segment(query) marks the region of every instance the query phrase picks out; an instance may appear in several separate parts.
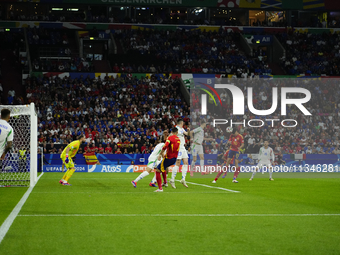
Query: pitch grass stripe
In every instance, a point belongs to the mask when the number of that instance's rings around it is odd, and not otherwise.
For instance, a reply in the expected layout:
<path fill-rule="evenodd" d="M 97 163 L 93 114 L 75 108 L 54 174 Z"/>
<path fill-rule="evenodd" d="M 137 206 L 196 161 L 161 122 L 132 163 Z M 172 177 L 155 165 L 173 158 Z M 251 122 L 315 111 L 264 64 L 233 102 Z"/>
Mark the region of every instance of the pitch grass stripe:
<path fill-rule="evenodd" d="M 303 217 L 326 216 L 340 216 L 340 212 L 339 214 L 29 214 L 17 215 L 20 217 L 183 217 L 181 216 L 188 217 L 269 217 Z"/>
<path fill-rule="evenodd" d="M 25 203 L 27 199 L 32 191 L 35 185 L 33 187 L 29 187 L 28 189 L 21 199 L 15 207 L 10 214 L 3 223 L 0 228 L 0 244 L 7 233 L 13 222 L 18 215 L 22 207 Z M 38 181 L 44 173 L 43 173 L 37 178 L 37 183 Z"/>
<path fill-rule="evenodd" d="M 217 189 L 231 192 L 236 193 L 240 193 L 240 191 L 237 191 L 224 188 L 220 187 L 211 186 L 203 184 L 196 183 L 190 182 L 188 182 L 186 181 L 187 184 L 189 184 L 201 186 L 209 188 Z M 179 182 L 181 181 L 177 180 L 175 180 Z"/>

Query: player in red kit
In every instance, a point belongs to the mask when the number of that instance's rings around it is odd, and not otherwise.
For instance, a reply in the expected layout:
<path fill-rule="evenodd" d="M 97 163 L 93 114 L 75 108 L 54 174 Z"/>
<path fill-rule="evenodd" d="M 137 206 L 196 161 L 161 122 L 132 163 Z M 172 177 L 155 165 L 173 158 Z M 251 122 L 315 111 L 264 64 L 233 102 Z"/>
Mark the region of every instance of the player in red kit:
<path fill-rule="evenodd" d="M 224 165 L 226 165 L 228 160 L 228 155 L 230 150 L 227 150 L 225 154 L 224 153 L 223 158 L 224 162 L 221 167 L 221 172 L 218 173 L 216 177 L 212 182 L 212 183 L 216 183 L 216 182 L 219 178 L 223 172 L 222 170 L 223 170 Z M 231 167 L 234 166 L 235 156 L 234 156 L 231 161 L 230 164 Z M 226 168 L 226 171 L 228 171 L 228 168 Z"/>
<path fill-rule="evenodd" d="M 231 144 L 230 149 L 228 155 L 228 159 L 226 165 L 227 169 L 229 166 L 229 164 L 231 164 L 233 158 L 235 158 L 235 165 L 236 169 L 232 182 L 237 183 L 239 182 L 236 180 L 238 175 L 240 171 L 239 162 L 238 157 L 239 159 L 239 152 L 244 146 L 244 141 L 243 136 L 239 134 L 236 128 L 234 128 L 230 137 L 228 141 L 228 145 L 229 143 Z"/>
<path fill-rule="evenodd" d="M 167 139 L 158 158 L 159 160 L 163 157 L 163 160 L 158 166 L 156 170 L 156 178 L 159 189 L 158 189 L 154 192 L 163 192 L 162 185 L 161 175 L 161 172 L 165 183 L 166 181 L 166 176 L 168 169 L 168 167 L 175 164 L 178 154 L 180 147 L 180 140 L 177 136 L 178 132 L 178 130 L 176 127 L 172 129 L 171 134 Z"/>

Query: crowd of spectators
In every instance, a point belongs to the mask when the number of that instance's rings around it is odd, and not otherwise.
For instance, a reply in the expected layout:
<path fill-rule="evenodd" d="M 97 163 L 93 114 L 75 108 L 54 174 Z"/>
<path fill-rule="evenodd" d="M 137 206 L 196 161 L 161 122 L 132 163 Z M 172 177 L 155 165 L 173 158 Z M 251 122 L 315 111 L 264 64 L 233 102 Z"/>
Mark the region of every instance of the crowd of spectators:
<path fill-rule="evenodd" d="M 93 150 L 102 153 L 149 153 L 159 140 L 165 129 L 169 130 L 175 123 L 176 119 L 183 118 L 187 126 L 189 122 L 189 108 L 179 92 L 179 79 L 163 78 L 157 76 L 145 77 L 140 79 L 123 75 L 119 77 L 92 78 L 80 76 L 74 79 L 67 77 L 62 78 L 56 77 L 28 77 L 25 81 L 28 102 L 35 102 L 38 112 L 38 137 L 39 143 L 44 149 L 44 153 L 58 153 L 64 147 L 59 144 L 68 144 L 82 134 L 86 134 L 86 143 L 80 152 L 88 151 L 88 146 Z M 111 148 L 106 150 L 107 146 Z"/>
<path fill-rule="evenodd" d="M 185 118 L 186 127 L 195 127 L 199 124 L 197 111 L 192 112 L 192 123 L 189 123 L 190 108 L 184 101 L 179 90 L 179 81 L 168 77 L 162 78 L 155 73 L 187 72 L 192 73 L 220 73 L 233 74 L 246 82 L 248 73 L 271 73 L 267 70 L 265 50 L 254 51 L 254 56 L 246 56 L 237 46 L 238 33 L 224 31 L 210 32 L 197 30 L 191 31 L 150 31 L 130 30 L 122 32 L 119 36 L 128 51 L 137 52 L 142 55 L 150 54 L 155 56 L 165 63 L 163 67 L 151 65 L 147 67 L 127 64 L 113 65 L 113 71 L 123 73 L 121 77 L 92 78 L 80 76 L 74 79 L 67 77 L 29 77 L 24 81 L 29 102 L 35 102 L 38 108 L 39 120 L 39 142 L 44 148 L 44 153 L 58 153 L 64 145 L 75 139 L 79 134 L 85 134 L 88 140 L 80 152 L 93 151 L 100 153 L 149 153 L 165 129 L 170 129 L 178 118 Z M 298 121 L 298 127 L 286 129 L 276 122 L 274 127 L 266 125 L 260 129 L 253 129 L 238 127 L 245 140 L 245 153 L 256 153 L 265 140 L 269 140 L 276 153 L 323 153 L 327 154 L 339 152 L 340 117 L 340 104 L 337 100 L 340 94 L 335 81 L 322 82 L 310 80 L 305 85 L 303 82 L 295 84 L 309 89 L 313 95 L 308 104 L 310 110 L 313 114 L 313 118 L 304 116 L 297 110 L 288 108 L 288 116 Z M 282 63 L 290 74 L 312 73 L 334 75 L 339 74 L 338 64 L 340 39 L 338 34 L 323 33 L 318 35 L 296 32 L 277 35 L 286 48 L 286 55 Z M 252 79 L 239 86 L 254 86 L 259 91 L 254 93 L 254 108 L 259 109 L 270 109 L 273 86 L 286 86 L 278 82 Z M 32 61 L 34 70 L 55 71 L 91 70 L 78 68 L 84 61 L 79 58 L 73 58 L 73 66 L 61 61 L 47 60 L 36 60 Z M 206 142 L 205 147 L 206 153 L 217 153 L 223 151 L 229 136 L 225 129 L 208 127 L 206 136 L 214 138 L 214 142 Z M 232 105 L 227 93 L 221 93 L 223 119 L 233 118 L 237 121 L 247 120 L 253 118 L 247 108 L 245 116 L 240 117 L 231 115 Z M 56 42 L 62 43 L 65 38 L 60 34 L 33 29 L 28 29 L 31 38 L 39 45 L 41 41 L 40 36 L 46 33 L 51 36 L 42 40 L 52 42 L 52 34 Z M 130 74 L 136 72 L 154 73 L 151 77 L 138 79 Z M 207 118 L 220 117 L 221 110 L 214 109 Z M 198 100 L 193 100 L 195 108 L 199 109 Z M 199 98 L 199 94 L 193 91 L 193 98 Z M 270 118 L 280 116 L 276 111 Z M 40 37 L 34 39 L 34 34 Z"/>
<path fill-rule="evenodd" d="M 77 57 L 72 57 L 71 60 L 59 59 L 34 59 L 32 62 L 32 68 L 34 71 L 51 72 L 93 72 L 95 71 L 92 62 L 87 61 L 83 58 Z"/>
<path fill-rule="evenodd" d="M 237 80 L 233 79 L 233 83 L 237 84 L 244 92 L 245 87 L 254 87 L 253 100 L 254 108 L 259 110 L 264 109 L 270 109 L 272 104 L 272 87 L 281 86 L 294 86 L 307 88 L 313 96 L 309 102 L 304 105 L 313 116 L 304 116 L 297 107 L 287 107 L 287 114 L 285 118 L 280 117 L 281 111 L 280 106 L 274 113 L 269 116 L 262 117 L 251 114 L 246 105 L 245 110 L 245 115 L 241 116 L 232 115 L 232 110 L 233 104 L 229 101 L 231 100 L 226 91 L 219 93 L 222 101 L 222 107 L 216 107 L 212 102 L 208 103 L 208 112 L 206 121 L 210 122 L 214 119 L 226 119 L 230 122 L 231 118 L 235 122 L 241 122 L 245 121 L 245 127 L 242 125 L 236 125 L 232 128 L 237 128 L 244 138 L 245 144 L 245 153 L 257 153 L 265 140 L 269 141 L 270 145 L 276 153 L 291 154 L 298 154 L 302 153 L 311 154 L 340 154 L 340 103 L 338 99 L 340 95 L 340 91 L 338 88 L 338 81 L 333 79 L 324 79 L 321 81 L 309 79 L 300 79 L 294 83 L 290 80 L 253 80 L 245 82 L 241 79 Z M 205 142 L 205 147 L 206 153 L 211 153 L 216 147 L 219 152 L 224 151 L 230 134 L 226 131 L 227 125 L 218 125 L 214 128 L 208 125 L 206 132 L 206 137 L 214 138 L 214 142 Z M 191 115 L 191 124 L 194 128 L 200 123 L 200 104 L 195 100 L 193 100 Z M 279 121 L 274 122 L 273 128 L 271 121 L 265 121 L 265 119 L 293 119 L 297 121 L 297 126 L 289 128 L 283 127 Z M 247 123 L 251 119 L 263 120 L 265 125 L 260 128 L 249 128 Z M 200 97 L 201 90 L 192 90 L 192 98 Z M 290 98 L 297 98 L 305 95 L 299 94 L 290 94 Z M 287 121 L 285 125 L 294 125 L 296 123 Z M 260 125 L 258 121 L 257 123 L 252 125 Z"/>
<path fill-rule="evenodd" d="M 78 135 L 85 134 L 87 139 L 80 152 L 113 153 L 149 153 L 157 142 L 165 129 L 169 129 L 174 125 L 177 118 L 185 118 L 185 128 L 198 126 L 200 121 L 199 104 L 192 105 L 193 110 L 190 114 L 192 120 L 189 124 L 189 108 L 181 96 L 179 89 L 179 80 L 154 76 L 139 79 L 122 75 L 122 77 L 89 78 L 81 76 L 77 79 L 53 77 L 30 77 L 25 80 L 28 100 L 37 103 L 39 122 L 39 142 L 45 153 L 60 153 L 64 145 L 75 139 Z M 340 154 L 340 103 L 337 99 L 340 95 L 336 81 L 328 79 L 323 82 L 301 79 L 295 86 L 308 88 L 313 95 L 311 99 L 305 106 L 312 116 L 305 116 L 296 108 L 292 107 L 287 109 L 287 118 L 296 119 L 298 126 L 290 128 L 285 128 L 278 122 L 274 122 L 274 126 L 264 119 L 279 119 L 280 107 L 272 114 L 266 117 L 252 116 L 247 107 L 245 116 L 231 116 L 233 106 L 227 93 L 223 91 L 220 95 L 223 107 L 219 109 L 209 103 L 206 121 L 210 123 L 213 118 L 218 118 L 231 119 L 235 122 L 247 121 L 253 119 L 263 120 L 266 124 L 260 128 L 251 128 L 241 125 L 235 126 L 243 136 L 245 141 L 244 153 L 257 153 L 264 141 L 268 140 L 275 153 L 284 154 Z M 251 86 L 256 88 L 253 95 L 253 101 L 255 109 L 269 109 L 271 105 L 272 88 L 276 86 L 292 86 L 282 80 L 252 80 L 245 83 L 243 79 L 237 81 L 233 79 L 234 83 L 241 87 Z M 225 126 L 218 126 L 214 128 L 208 124 L 205 136 L 215 140 L 204 142 L 205 153 L 219 153 L 224 151 L 230 134 L 226 132 Z M 199 97 L 199 92 L 194 89 L 192 97 Z M 291 98 L 299 97 L 299 94 L 292 94 Z M 287 122 L 286 125 L 293 125 L 293 122 Z M 186 145 L 189 150 L 189 140 Z"/>
<path fill-rule="evenodd" d="M 277 35 L 282 44 L 285 48 L 286 54 L 282 57 L 281 62 L 287 73 L 292 75 L 301 74 L 306 74 L 310 75 L 313 74 L 322 75 L 324 74 L 334 76 L 338 76 L 340 73 L 340 37 L 338 33 L 329 33 L 317 34 L 292 32 L 290 33 L 284 33 Z"/>
<path fill-rule="evenodd" d="M 153 57 L 165 64 L 161 66 L 148 65 L 130 66 L 123 66 L 123 68 L 136 72 L 141 72 L 160 73 L 164 72 L 171 73 L 202 73 L 231 74 L 244 73 L 249 74 L 253 73 L 262 74 L 270 74 L 271 70 L 265 62 L 263 56 L 261 59 L 258 55 L 254 57 L 248 55 L 239 48 L 238 43 L 240 33 L 221 29 L 217 32 L 196 30 L 187 31 L 183 30 L 169 31 L 128 30 L 114 35 L 116 39 L 121 41 L 128 53 L 135 54 L 136 58 L 139 56 L 148 56 Z M 117 63 L 113 65 L 113 72 L 116 72 L 123 69 Z"/>

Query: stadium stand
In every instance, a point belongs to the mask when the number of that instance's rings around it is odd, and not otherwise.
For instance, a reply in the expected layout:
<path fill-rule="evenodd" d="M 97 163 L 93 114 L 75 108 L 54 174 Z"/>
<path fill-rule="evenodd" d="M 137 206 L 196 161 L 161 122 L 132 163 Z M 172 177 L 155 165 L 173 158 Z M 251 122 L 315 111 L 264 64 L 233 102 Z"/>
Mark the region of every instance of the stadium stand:
<path fill-rule="evenodd" d="M 19 90 L 4 89 L 3 98 L 9 103 L 35 102 L 39 108 L 39 142 L 45 146 L 45 152 L 57 152 L 61 145 L 70 141 L 82 132 L 87 133 L 88 142 L 94 141 L 96 146 L 109 143 L 114 153 L 119 149 L 124 152 L 118 145 L 127 141 L 133 145 L 140 136 L 143 142 L 136 142 L 139 152 L 147 153 L 154 142 L 152 133 L 154 127 L 158 134 L 172 125 L 175 118 L 184 116 L 188 126 L 189 110 L 178 88 L 179 79 L 163 78 L 157 74 L 162 73 L 169 77 L 174 73 L 201 74 L 218 74 L 246 79 L 247 77 L 256 78 L 260 75 L 271 75 L 272 71 L 269 66 L 268 53 L 265 48 L 253 48 L 252 55 L 248 54 L 240 43 L 240 39 L 245 33 L 250 34 L 274 35 L 284 48 L 286 55 L 281 58 L 281 64 L 288 75 L 338 75 L 339 57 L 338 49 L 339 35 L 335 33 L 300 33 L 293 29 L 282 28 L 280 33 L 256 29 L 286 25 L 285 20 L 279 22 L 253 22 L 255 29 L 244 32 L 243 28 L 210 30 L 208 25 L 206 30 L 200 28 L 188 30 L 178 28 L 169 30 L 137 29 L 116 29 L 111 31 L 114 39 L 122 47 L 119 52 L 126 61 L 122 62 L 111 59 L 112 72 L 124 74 L 120 77 L 107 77 L 103 80 L 89 78 L 83 73 L 97 71 L 88 59 L 81 58 L 74 30 L 26 26 L 26 31 L 31 57 L 32 72 L 82 72 L 75 78 L 59 78 L 55 75 L 29 76 L 24 81 L 26 94 L 23 99 L 17 97 Z M 331 131 L 329 122 L 330 118 L 340 123 L 334 95 L 338 95 L 336 89 L 324 86 L 313 91 L 318 97 L 313 102 L 318 112 L 331 112 L 330 116 L 319 114 L 318 120 L 309 121 L 303 120 L 303 127 L 312 130 L 313 134 L 300 133 L 292 135 L 298 128 L 284 134 L 278 127 L 260 132 L 256 130 L 248 134 L 247 130 L 240 130 L 245 136 L 247 152 L 257 151 L 262 139 L 270 139 L 277 152 L 298 153 L 309 149 L 313 152 L 331 153 L 337 150 L 337 129 Z M 86 17 L 76 14 L 69 16 L 49 14 L 44 16 L 39 15 L 10 17 L 11 20 L 56 21 L 66 21 L 75 22 L 86 21 L 98 23 L 105 22 L 126 23 L 137 22 L 189 24 L 184 19 L 178 21 L 163 19 L 156 15 L 151 20 L 115 19 L 109 16 L 88 12 Z M 134 110 L 124 112 L 121 106 L 114 101 L 125 97 L 138 111 L 138 117 L 142 116 L 141 131 L 135 130 Z M 24 31 L 4 33 L 7 44 L 25 42 Z M 255 96 L 259 108 L 270 108 L 264 98 L 271 98 L 270 87 L 263 86 L 268 90 L 264 93 Z M 223 131 L 207 130 L 207 134 L 223 144 L 229 135 Z M 243 25 L 238 19 L 228 21 L 211 18 L 208 24 L 223 25 Z M 311 19 L 300 25 L 311 27 L 324 27 L 320 20 Z M 166 120 L 159 120 L 157 106 L 167 110 L 159 115 L 168 116 Z M 149 77 L 136 79 L 133 73 L 148 73 Z M 338 28 L 338 22 L 330 19 L 328 27 Z M 207 143 L 207 150 L 223 147 Z M 124 94 L 109 94 L 113 87 Z M 192 24 L 203 24 L 207 25 L 206 21 L 197 19 Z M 278 137 L 288 146 L 278 146 Z M 229 112 L 232 106 L 225 102 L 225 110 Z M 130 146 L 127 153 L 135 153 L 136 149 Z M 132 89 L 138 92 L 130 96 L 126 93 Z M 92 133 L 95 127 L 98 131 L 99 139 Z M 146 97 L 155 94 L 152 102 Z M 55 144 L 56 148 L 50 149 L 48 144 Z M 83 127 L 88 120 L 89 126 Z M 254 136 L 255 142 L 250 138 Z M 143 120 L 147 123 L 145 127 Z"/>
<path fill-rule="evenodd" d="M 339 68 L 340 61 L 339 46 L 340 38 L 338 33 L 329 33 L 315 34 L 307 33 L 292 32 L 279 34 L 277 36 L 286 50 L 286 56 L 282 56 L 282 66 L 286 69 L 287 73 L 292 75 L 301 74 L 305 74 L 309 75 L 313 74 L 324 75 L 339 75 Z"/>
<path fill-rule="evenodd" d="M 251 73 L 264 74 L 272 74 L 264 58 L 260 60 L 257 52 L 253 57 L 243 52 L 238 44 L 240 33 L 231 31 L 227 31 L 221 28 L 218 32 L 196 30 L 188 31 L 183 30 L 167 31 L 127 30 L 121 33 L 115 34 L 115 38 L 121 41 L 127 55 L 134 56 L 136 62 L 141 63 L 136 67 L 127 66 L 123 69 L 132 72 L 171 73 L 208 73 L 241 75 L 243 73 L 250 75 Z M 113 71 L 117 72 L 122 70 L 117 63 L 112 63 Z M 154 59 L 159 65 L 150 64 L 145 60 L 148 58 Z"/>
<path fill-rule="evenodd" d="M 141 143 L 133 131 L 134 122 L 130 114 L 123 114 L 129 125 L 109 125 L 109 114 L 99 114 L 96 121 L 94 115 L 85 119 L 81 112 L 89 112 L 91 108 L 93 112 L 99 111 L 109 112 L 114 111 L 114 121 L 122 121 L 123 116 L 118 117 L 119 106 L 114 104 L 115 95 L 106 94 L 106 88 L 112 88 L 126 90 L 130 88 L 139 88 L 140 84 L 151 85 L 153 90 L 161 96 L 168 95 L 162 90 L 170 84 L 176 87 L 173 101 L 167 103 L 163 100 L 165 107 L 177 105 L 183 112 L 176 114 L 170 112 L 170 119 L 166 122 L 160 121 L 161 128 L 155 120 L 155 112 L 151 111 L 140 112 L 138 116 L 148 119 L 153 119 L 152 124 L 159 134 L 166 128 L 170 128 L 175 118 L 184 116 L 188 122 L 189 111 L 178 89 L 177 79 L 164 79 L 156 73 L 171 73 L 168 65 L 162 68 L 154 65 L 154 69 L 140 69 L 136 71 L 151 72 L 152 77 L 138 79 L 132 76 L 133 69 L 131 65 L 119 65 L 113 65 L 113 72 L 123 72 L 122 78 L 107 77 L 103 80 L 91 79 L 81 74 L 76 79 L 66 78 L 61 79 L 56 76 L 50 77 L 30 77 L 25 80 L 24 85 L 26 89 L 27 102 L 36 102 L 40 112 L 39 127 L 39 141 L 44 147 L 46 152 L 57 153 L 61 147 L 82 132 L 87 133 L 89 137 L 95 126 L 100 130 L 100 138 L 90 140 L 95 142 L 94 151 L 101 143 L 105 147 L 108 142 L 114 154 L 118 149 L 124 153 L 125 149 L 117 145 L 130 142 L 127 153 L 136 153 L 136 148 L 143 153 L 148 153 L 155 141 L 152 136 L 152 126 L 143 127 L 144 134 L 138 134 L 141 138 Z M 313 134 L 300 133 L 292 136 L 294 131 L 283 133 L 279 127 L 259 133 L 255 131 L 248 134 L 246 130 L 240 130 L 244 134 L 246 145 L 246 152 L 256 152 L 265 138 L 270 138 L 272 146 L 275 146 L 275 151 L 284 153 L 315 152 L 328 154 L 338 152 L 338 146 L 337 132 L 330 131 L 330 117 L 340 123 L 335 98 L 338 92 L 325 85 L 325 87 L 314 87 L 314 94 L 318 95 L 312 103 L 319 106 L 318 112 L 332 112 L 331 116 L 320 115 L 318 122 L 303 124 L 305 128 L 314 129 Z M 188 59 L 194 58 L 185 67 L 190 67 L 194 61 L 199 61 L 193 57 L 198 54 L 199 47 L 192 47 L 195 37 L 206 39 L 205 43 L 206 47 L 202 47 L 202 59 L 207 56 L 211 56 L 210 63 L 222 62 L 214 52 L 213 48 L 221 50 L 226 42 L 232 50 L 236 33 L 221 31 L 222 35 L 215 32 L 199 32 L 185 33 L 187 38 L 183 40 L 181 31 L 171 32 L 167 38 L 160 32 L 152 32 L 135 30 L 127 32 L 122 38 L 129 51 L 142 53 L 141 45 L 152 42 L 155 49 L 163 62 L 168 57 L 181 59 L 183 52 L 188 52 Z M 208 130 L 208 135 L 216 139 L 216 144 L 206 143 L 206 149 L 210 150 L 215 147 L 220 151 L 225 150 L 224 145 L 228 137 L 228 133 Z M 32 42 L 34 33 L 41 34 L 45 31 L 40 29 L 31 33 L 30 48 L 37 46 L 37 49 L 48 41 L 53 45 L 59 46 L 62 39 L 56 39 L 54 45 L 51 38 L 61 38 L 62 32 L 49 30 L 49 37 L 42 42 Z M 279 36 L 304 40 L 309 37 L 320 40 L 324 38 L 328 45 L 338 40 L 338 35 L 330 35 L 290 34 Z M 39 71 L 63 71 L 57 67 L 60 60 L 46 60 L 49 64 L 35 60 L 31 61 L 33 65 L 39 64 Z M 86 108 L 68 103 L 72 97 L 76 103 L 81 97 L 79 88 L 86 91 L 84 95 L 87 99 L 84 105 L 92 105 Z M 262 97 L 271 98 L 270 85 L 266 90 L 265 95 L 255 95 L 260 108 L 269 108 Z M 240 61 L 239 72 L 235 69 L 230 70 L 231 75 L 236 72 L 236 77 L 244 77 L 242 72 L 247 67 Z M 321 46 L 319 50 L 325 51 L 323 59 L 329 60 L 333 50 Z M 18 36 L 18 40 L 23 40 L 22 36 L 14 32 L 6 35 L 7 41 L 11 43 L 12 38 Z M 266 56 L 265 52 L 255 51 L 254 59 L 250 63 L 258 64 L 260 54 Z M 71 72 L 87 70 L 83 69 L 74 70 L 69 67 L 62 70 Z M 128 44 L 128 34 L 133 38 L 138 37 L 138 42 L 134 40 Z M 15 98 L 15 93 L 7 99 L 11 104 Z M 83 123 L 91 120 L 90 127 L 84 127 Z M 255 142 L 249 144 L 248 140 L 254 135 Z M 234 59 L 242 59 L 242 53 L 238 53 Z M 148 92 L 144 92 L 139 99 L 140 103 Z M 321 133 L 324 124 L 327 130 L 326 134 Z M 213 67 L 209 73 L 215 73 L 218 69 Z M 167 48 L 159 46 L 169 41 Z M 96 109 L 96 104 L 93 97 L 98 97 L 98 104 Z M 18 97 L 14 103 L 23 103 Z M 230 111 L 231 105 L 226 106 L 225 110 Z M 60 115 L 62 111 L 68 111 L 64 116 Z M 97 107 L 101 104 L 106 106 L 102 109 Z M 230 54 L 227 50 L 226 57 L 231 58 Z M 313 51 L 312 42 L 308 47 Z M 73 61 L 78 59 L 75 52 Z M 191 68 L 188 73 L 196 73 Z M 277 142 L 275 137 L 283 137 Z M 179 45 L 180 50 L 176 49 L 175 44 Z M 225 35 L 226 41 L 220 41 Z M 137 141 L 137 146 L 130 146 Z M 302 143 L 303 137 L 308 141 Z M 302 55 L 298 56 L 303 59 L 307 59 Z M 313 55 L 319 48 L 315 48 Z M 335 62 L 337 58 L 329 61 Z M 142 86 L 139 91 L 146 88 Z M 126 132 L 131 134 L 123 136 Z M 109 101 L 110 95 L 113 101 Z M 140 105 L 136 103 L 138 110 Z M 60 130 L 55 134 L 54 130 Z M 87 151 L 83 147 L 82 152 Z M 213 58 L 217 56 L 217 61 Z M 54 148 L 50 148 L 52 143 Z M 168 49 L 169 53 L 165 54 Z M 287 56 L 292 53 L 288 52 Z"/>
<path fill-rule="evenodd" d="M 188 125 L 189 121 L 189 110 L 179 90 L 179 79 L 163 78 L 154 76 L 139 79 L 126 76 L 116 77 L 109 77 L 92 79 L 81 76 L 75 79 L 66 76 L 62 79 L 58 77 L 28 77 L 25 81 L 28 102 L 35 102 L 39 113 L 39 143 L 43 145 L 45 153 L 57 153 L 62 144 L 68 143 L 81 134 L 86 134 L 88 144 L 95 144 L 93 151 L 101 145 L 106 148 L 108 143 L 112 149 L 112 153 L 116 153 L 118 149 L 126 148 L 128 153 L 149 153 L 155 143 L 160 139 L 159 137 L 165 129 L 170 129 L 174 124 L 176 119 L 182 117 Z"/>

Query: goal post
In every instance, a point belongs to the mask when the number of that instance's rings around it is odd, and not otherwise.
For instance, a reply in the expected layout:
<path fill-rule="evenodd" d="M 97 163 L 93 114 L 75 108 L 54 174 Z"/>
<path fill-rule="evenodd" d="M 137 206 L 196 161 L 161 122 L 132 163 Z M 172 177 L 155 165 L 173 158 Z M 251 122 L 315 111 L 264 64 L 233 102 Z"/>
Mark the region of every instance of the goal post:
<path fill-rule="evenodd" d="M 30 106 L 30 117 L 31 115 L 30 122 L 30 126 L 31 124 L 30 131 L 31 129 L 30 138 L 31 153 L 30 170 L 30 186 L 33 187 L 37 181 L 37 165 L 38 161 L 37 152 L 38 154 L 37 147 L 37 142 L 38 138 L 37 133 L 37 116 L 34 103 L 32 103 L 28 106 Z"/>
<path fill-rule="evenodd" d="M 0 165 L 0 187 L 21 186 L 26 187 L 30 186 L 33 187 L 37 181 L 37 166 L 38 162 L 37 151 L 37 116 L 34 103 L 27 105 L 0 105 L 0 111 L 3 109 L 10 109 L 10 118 L 9 123 L 13 129 L 13 136 L 12 149 L 6 154 L 5 158 Z"/>

